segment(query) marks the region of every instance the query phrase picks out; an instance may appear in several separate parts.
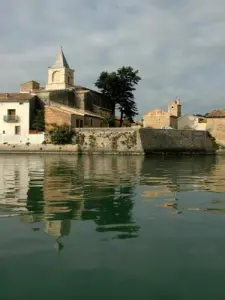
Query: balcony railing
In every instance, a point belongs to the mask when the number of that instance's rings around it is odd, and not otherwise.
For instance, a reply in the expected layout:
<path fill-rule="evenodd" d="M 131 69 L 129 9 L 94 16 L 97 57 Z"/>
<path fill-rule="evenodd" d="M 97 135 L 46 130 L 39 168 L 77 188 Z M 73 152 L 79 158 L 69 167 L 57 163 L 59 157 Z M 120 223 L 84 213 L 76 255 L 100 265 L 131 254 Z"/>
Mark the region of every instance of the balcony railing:
<path fill-rule="evenodd" d="M 6 122 L 10 122 L 14 123 L 15 122 L 19 122 L 20 120 L 19 116 L 15 115 L 5 115 L 4 118 L 5 123 Z"/>

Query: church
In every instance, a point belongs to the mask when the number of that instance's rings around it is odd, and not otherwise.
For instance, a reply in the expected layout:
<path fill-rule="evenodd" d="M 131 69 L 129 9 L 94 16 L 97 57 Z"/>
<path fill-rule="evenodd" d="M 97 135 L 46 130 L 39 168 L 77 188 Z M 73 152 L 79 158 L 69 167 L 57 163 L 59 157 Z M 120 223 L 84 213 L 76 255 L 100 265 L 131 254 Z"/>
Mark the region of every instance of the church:
<path fill-rule="evenodd" d="M 113 107 L 113 103 L 105 97 L 102 94 L 87 88 L 80 86 L 74 84 L 74 70 L 70 68 L 70 67 L 61 48 L 58 54 L 55 62 L 52 66 L 48 68 L 48 79 L 45 87 L 41 87 L 39 83 L 35 81 L 31 81 L 20 84 L 20 94 L 29 94 L 36 98 L 37 107 L 45 109 L 45 116 L 46 132 L 50 129 L 52 124 L 56 124 L 61 125 L 66 123 L 73 128 L 82 127 L 101 127 L 108 126 L 104 123 L 104 119 L 113 115 L 114 117 Z"/>

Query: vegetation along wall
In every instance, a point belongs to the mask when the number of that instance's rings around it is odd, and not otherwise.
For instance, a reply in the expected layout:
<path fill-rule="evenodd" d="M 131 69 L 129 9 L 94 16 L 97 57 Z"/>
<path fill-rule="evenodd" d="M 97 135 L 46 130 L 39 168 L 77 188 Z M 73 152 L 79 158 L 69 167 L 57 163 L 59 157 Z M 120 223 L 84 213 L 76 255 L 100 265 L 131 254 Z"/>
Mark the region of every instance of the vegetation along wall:
<path fill-rule="evenodd" d="M 175 130 L 167 130 L 143 128 L 139 129 L 135 128 L 81 128 L 76 130 L 76 135 L 75 142 L 81 152 L 85 152 L 94 153 L 94 152 L 113 153 L 139 154 L 159 152 L 206 152 L 210 153 L 217 149 L 213 138 L 205 131 Z"/>

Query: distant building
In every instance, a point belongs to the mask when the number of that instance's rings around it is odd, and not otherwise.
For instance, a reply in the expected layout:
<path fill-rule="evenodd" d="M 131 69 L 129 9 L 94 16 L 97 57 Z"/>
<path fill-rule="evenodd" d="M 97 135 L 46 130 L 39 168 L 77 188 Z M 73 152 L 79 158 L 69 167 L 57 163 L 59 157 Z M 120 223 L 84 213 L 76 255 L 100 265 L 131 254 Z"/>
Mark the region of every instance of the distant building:
<path fill-rule="evenodd" d="M 176 129 L 177 127 L 177 120 L 181 115 L 181 107 L 180 100 L 176 99 L 172 102 L 172 103 L 168 105 L 168 111 L 164 111 L 159 109 L 155 109 L 145 114 L 143 118 L 143 127 L 147 128 L 151 128 L 160 129 L 163 127 L 170 127 Z"/>
<path fill-rule="evenodd" d="M 207 130 L 207 118 L 206 118 L 202 116 L 192 115 L 185 115 L 180 117 L 179 117 L 177 121 L 178 123 L 178 129 L 183 130 Z"/>
<path fill-rule="evenodd" d="M 207 129 L 215 139 L 217 143 L 225 147 L 225 109 L 215 109 L 206 115 L 207 121 Z"/>

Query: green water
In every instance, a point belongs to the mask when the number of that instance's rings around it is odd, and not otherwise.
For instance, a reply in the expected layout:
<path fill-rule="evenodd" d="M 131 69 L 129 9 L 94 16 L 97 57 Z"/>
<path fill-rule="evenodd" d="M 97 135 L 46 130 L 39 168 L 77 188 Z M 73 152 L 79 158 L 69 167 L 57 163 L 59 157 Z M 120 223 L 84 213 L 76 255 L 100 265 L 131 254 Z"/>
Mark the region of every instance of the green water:
<path fill-rule="evenodd" d="M 102 299 L 106 300 L 115 299 L 149 299 L 220 300 L 225 298 L 225 158 L 205 157 L 164 158 L 160 157 L 142 158 L 144 157 L 88 156 L 80 158 L 74 156 L 28 155 L 0 155 L 0 299 L 5 300 L 21 299 L 26 300 L 65 299 Z"/>

